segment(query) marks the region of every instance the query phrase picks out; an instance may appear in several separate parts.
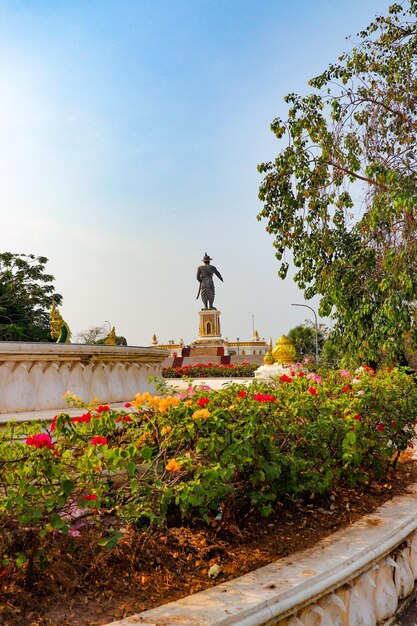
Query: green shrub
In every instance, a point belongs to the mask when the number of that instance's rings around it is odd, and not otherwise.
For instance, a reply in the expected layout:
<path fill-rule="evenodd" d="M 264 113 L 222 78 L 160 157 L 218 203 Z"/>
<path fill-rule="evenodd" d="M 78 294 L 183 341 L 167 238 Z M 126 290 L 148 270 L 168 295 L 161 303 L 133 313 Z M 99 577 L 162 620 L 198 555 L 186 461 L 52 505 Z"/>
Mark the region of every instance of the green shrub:
<path fill-rule="evenodd" d="M 115 411 L 106 406 L 80 408 L 80 416 L 73 418 L 64 413 L 57 416 L 51 426 L 44 423 L 20 424 L 10 423 L 0 435 L 0 566 L 24 566 L 30 572 L 40 544 L 50 546 L 58 534 L 76 536 L 86 528 L 96 528 L 100 544 L 114 547 L 126 524 L 143 525 L 161 524 L 174 510 L 179 518 L 209 520 L 222 507 L 224 513 L 255 506 L 264 517 L 269 514 L 275 501 L 285 497 L 328 493 L 341 482 L 352 487 L 375 478 L 380 479 L 400 452 L 411 446 L 417 410 L 417 388 L 412 378 L 400 370 L 379 372 L 363 369 L 356 376 L 344 371 L 317 374 L 291 369 L 272 385 L 253 383 L 250 387 L 234 384 L 218 392 L 190 387 L 185 392 L 171 396 L 154 396 L 139 394 L 126 411 Z"/>

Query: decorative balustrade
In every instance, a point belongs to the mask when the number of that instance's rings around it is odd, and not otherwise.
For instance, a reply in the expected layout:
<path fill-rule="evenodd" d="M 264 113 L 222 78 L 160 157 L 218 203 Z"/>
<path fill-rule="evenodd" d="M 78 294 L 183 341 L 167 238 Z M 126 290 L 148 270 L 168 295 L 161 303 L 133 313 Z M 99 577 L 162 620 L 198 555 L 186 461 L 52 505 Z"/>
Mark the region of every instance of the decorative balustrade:
<path fill-rule="evenodd" d="M 0 414 L 54 410 L 66 407 L 66 400 L 62 397 L 68 390 L 87 403 L 96 400 L 101 403 L 110 403 L 125 402 L 134 398 L 136 393 L 155 389 L 147 380 L 149 376 L 161 377 L 161 363 L 169 355 L 167 350 L 155 348 L 129 347 L 122 346 L 0 342 Z"/>

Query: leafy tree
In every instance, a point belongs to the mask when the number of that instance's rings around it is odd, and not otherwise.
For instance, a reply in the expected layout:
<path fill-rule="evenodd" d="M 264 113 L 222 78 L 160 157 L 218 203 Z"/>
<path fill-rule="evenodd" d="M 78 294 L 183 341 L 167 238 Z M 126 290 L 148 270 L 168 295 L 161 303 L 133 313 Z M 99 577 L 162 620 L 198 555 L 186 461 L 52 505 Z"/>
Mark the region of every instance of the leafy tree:
<path fill-rule="evenodd" d="M 297 357 L 301 359 L 303 357 L 311 357 L 315 358 L 316 352 L 316 334 L 315 327 L 311 322 L 307 321 L 305 323 L 297 326 L 290 330 L 287 337 L 292 341 L 297 352 Z M 328 329 L 322 324 L 320 324 L 317 330 L 317 340 L 319 355 L 326 340 L 326 337 L 328 333 Z"/>
<path fill-rule="evenodd" d="M 279 275 L 285 279 L 289 265 L 285 255 L 289 250 L 297 270 L 295 280 L 309 299 L 316 294 L 322 295 L 319 313 L 334 318 L 334 335 L 345 355 L 370 360 L 378 360 L 382 351 L 387 359 L 401 360 L 404 333 L 413 327 L 413 307 L 417 297 L 417 43 L 417 0 L 411 0 L 404 9 L 400 4 L 391 5 L 388 15 L 379 17 L 359 34 L 359 42 L 320 75 L 310 81 L 312 92 L 305 96 L 290 94 L 284 99 L 289 105 L 288 120 L 275 119 L 270 127 L 279 140 L 285 136 L 286 145 L 273 162 L 262 163 L 258 169 L 265 175 L 258 194 L 264 205 L 257 219 L 267 218 L 267 231 L 275 236 L 276 257 L 281 261 Z"/>
<path fill-rule="evenodd" d="M 54 277 L 44 271 L 48 260 L 46 257 L 5 252 L 0 254 L 0 341 L 52 341 L 50 334 L 50 317 L 49 313 L 53 300 L 57 304 L 62 303 L 62 296 L 56 292 L 53 285 Z"/>

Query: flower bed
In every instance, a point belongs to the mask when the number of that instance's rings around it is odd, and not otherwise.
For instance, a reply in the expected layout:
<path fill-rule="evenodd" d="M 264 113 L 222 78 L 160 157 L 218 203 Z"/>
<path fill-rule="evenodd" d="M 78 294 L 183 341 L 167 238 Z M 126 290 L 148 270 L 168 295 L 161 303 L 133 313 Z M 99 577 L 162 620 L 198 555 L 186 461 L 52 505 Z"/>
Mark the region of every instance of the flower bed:
<path fill-rule="evenodd" d="M 245 377 L 249 378 L 254 376 L 254 372 L 259 368 L 259 364 L 251 364 L 247 363 L 235 364 L 215 364 L 209 363 L 205 364 L 199 363 L 195 365 L 187 365 L 180 367 L 167 367 L 162 369 L 162 376 L 165 378 L 180 378 L 184 377 L 195 378 L 208 378 L 219 377 L 236 378 Z"/>
<path fill-rule="evenodd" d="M 25 569 L 28 582 L 33 579 L 36 567 L 46 562 L 55 540 L 64 535 L 72 536 L 74 543 L 83 532 L 88 532 L 97 545 L 113 548 L 129 527 L 148 527 L 165 523 L 168 517 L 184 523 L 243 513 L 254 508 L 267 518 L 276 503 L 284 498 L 328 493 L 341 484 L 354 487 L 375 478 L 381 478 L 400 452 L 411 446 L 417 409 L 417 388 L 411 377 L 399 370 L 376 373 L 364 369 L 355 377 L 345 370 L 320 375 L 297 368 L 288 372 L 274 386 L 257 383 L 248 388 L 235 384 L 219 392 L 190 388 L 185 393 L 167 396 L 138 395 L 125 411 L 117 412 L 106 406 L 80 408 L 80 415 L 72 419 L 66 414 L 58 414 L 49 430 L 47 425 L 11 424 L 0 435 L 0 579 L 18 567 Z"/>

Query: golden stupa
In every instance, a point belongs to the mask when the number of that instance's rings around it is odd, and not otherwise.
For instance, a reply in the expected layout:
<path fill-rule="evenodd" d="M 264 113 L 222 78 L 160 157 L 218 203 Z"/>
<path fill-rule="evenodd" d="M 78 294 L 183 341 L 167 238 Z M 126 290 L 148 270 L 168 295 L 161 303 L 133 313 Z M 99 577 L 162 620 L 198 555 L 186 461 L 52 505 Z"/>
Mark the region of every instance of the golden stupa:
<path fill-rule="evenodd" d="M 282 335 L 278 340 L 272 350 L 272 355 L 275 363 L 282 365 L 286 365 L 294 363 L 296 360 L 296 350 L 293 344 L 289 338 L 284 335 Z"/>
<path fill-rule="evenodd" d="M 115 327 L 113 326 L 111 330 L 105 339 L 104 344 L 107 345 L 117 345 Z"/>

